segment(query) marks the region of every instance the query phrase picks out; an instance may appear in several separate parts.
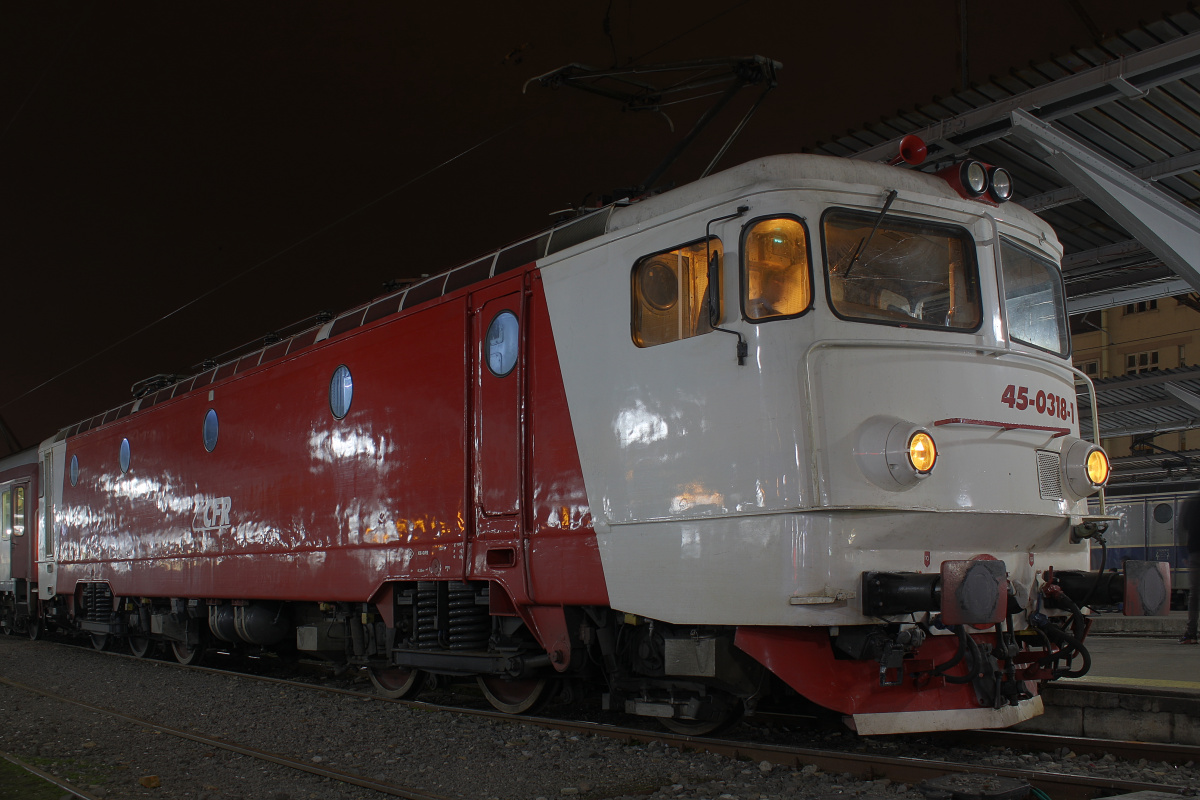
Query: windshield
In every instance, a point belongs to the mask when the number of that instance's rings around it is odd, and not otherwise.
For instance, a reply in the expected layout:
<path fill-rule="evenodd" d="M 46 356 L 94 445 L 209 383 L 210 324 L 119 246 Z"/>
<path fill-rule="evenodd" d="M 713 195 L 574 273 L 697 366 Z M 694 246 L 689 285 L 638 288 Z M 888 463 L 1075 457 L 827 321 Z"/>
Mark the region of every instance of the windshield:
<path fill-rule="evenodd" d="M 890 217 L 846 211 L 828 212 L 823 226 L 829 278 L 830 303 L 840 317 L 907 326 L 972 331 L 978 328 L 982 318 L 977 269 L 973 255 L 974 247 L 968 232 L 961 228 Z"/>
<path fill-rule="evenodd" d="M 1047 259 L 1038 256 L 1003 238 L 1001 244 L 1002 273 L 1005 298 L 1005 306 L 1010 338 L 1061 355 L 1068 353 L 1069 341 L 1065 321 L 1062 279 L 1057 267 Z"/>

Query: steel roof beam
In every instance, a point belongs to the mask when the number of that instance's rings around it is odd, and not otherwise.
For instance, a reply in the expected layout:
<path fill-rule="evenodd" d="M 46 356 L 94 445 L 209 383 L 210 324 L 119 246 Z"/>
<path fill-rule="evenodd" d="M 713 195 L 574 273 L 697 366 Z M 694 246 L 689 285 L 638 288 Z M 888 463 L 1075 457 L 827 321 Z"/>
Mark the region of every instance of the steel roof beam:
<path fill-rule="evenodd" d="M 1162 191 L 1083 144 L 1024 111 L 1014 110 L 1011 115 L 1013 133 L 1020 138 L 1038 144 L 1045 153 L 1044 159 L 1070 183 L 1082 189 L 1088 197 L 1195 289 L 1200 291 L 1200 215 L 1172 198 Z"/>
<path fill-rule="evenodd" d="M 1017 109 L 1030 109 L 1040 119 L 1050 121 L 1128 96 L 1123 90 L 1125 83 L 1142 93 L 1150 89 L 1200 72 L 1200 31 L 1054 81 L 991 104 L 913 131 L 927 143 L 931 157 L 953 153 L 1006 136 L 1011 132 L 1010 114 Z M 854 154 L 855 159 L 875 161 L 887 160 L 895 155 L 901 135 Z"/>
<path fill-rule="evenodd" d="M 1110 262 L 1145 252 L 1145 247 L 1137 240 L 1133 239 L 1100 247 L 1066 256 L 1062 260 L 1063 271 L 1067 272 L 1087 266 L 1100 265 L 1106 265 Z"/>
<path fill-rule="evenodd" d="M 1157 283 L 1116 292 L 1083 296 L 1067 299 L 1067 314 L 1073 315 L 1111 308 L 1144 301 L 1188 293 L 1194 290 L 1187 282 L 1181 279 Z"/>
<path fill-rule="evenodd" d="M 1131 174 L 1148 181 L 1154 181 L 1200 169 L 1200 151 L 1193 151 L 1166 160 L 1130 170 Z M 1036 213 L 1067 204 L 1086 198 L 1085 192 L 1075 187 L 1071 186 L 1030 197 L 1017 202 L 1023 207 Z"/>
<path fill-rule="evenodd" d="M 1172 382 L 1192 380 L 1200 381 L 1200 366 L 1167 370 L 1158 370 L 1140 373 L 1136 375 L 1120 376 L 1122 380 L 1108 379 L 1097 383 L 1096 390 L 1099 394 L 1111 391 L 1121 391 Z"/>
<path fill-rule="evenodd" d="M 1196 412 L 1200 412 L 1200 396 L 1174 383 L 1166 383 L 1162 387 L 1166 393 L 1179 402 Z"/>
<path fill-rule="evenodd" d="M 1135 436 L 1147 434 L 1162 434 L 1195 429 L 1197 420 L 1188 420 L 1177 423 L 1166 425 L 1154 425 L 1132 426 L 1108 429 L 1102 427 L 1099 434 L 1101 439 L 1108 439 L 1126 436 Z M 1086 429 L 1081 424 L 1081 433 Z M 1090 427 L 1087 430 L 1090 436 Z"/>

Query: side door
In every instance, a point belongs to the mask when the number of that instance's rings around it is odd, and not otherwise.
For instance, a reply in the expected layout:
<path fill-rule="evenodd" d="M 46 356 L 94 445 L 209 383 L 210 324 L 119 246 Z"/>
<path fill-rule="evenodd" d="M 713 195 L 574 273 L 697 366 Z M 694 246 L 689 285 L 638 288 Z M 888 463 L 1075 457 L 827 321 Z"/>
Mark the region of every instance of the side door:
<path fill-rule="evenodd" d="M 30 576 L 31 581 L 38 584 L 38 597 L 43 600 L 52 599 L 56 593 L 57 572 L 56 559 L 56 510 L 61 505 L 63 490 L 63 464 L 66 448 L 66 442 L 58 442 L 41 451 L 41 476 L 39 482 L 39 525 L 38 548 L 36 552 L 36 575 Z"/>
<path fill-rule="evenodd" d="M 12 591 L 12 548 L 13 528 L 12 523 L 14 494 L 12 485 L 0 486 L 0 590 Z"/>
<path fill-rule="evenodd" d="M 471 469 L 474 533 L 469 560 L 472 575 L 497 577 L 514 588 L 524 570 L 517 568 L 523 565 L 524 418 L 525 352 L 525 296 L 524 275 L 519 276 L 471 295 L 471 365 L 469 371 L 471 384 L 472 450 Z"/>

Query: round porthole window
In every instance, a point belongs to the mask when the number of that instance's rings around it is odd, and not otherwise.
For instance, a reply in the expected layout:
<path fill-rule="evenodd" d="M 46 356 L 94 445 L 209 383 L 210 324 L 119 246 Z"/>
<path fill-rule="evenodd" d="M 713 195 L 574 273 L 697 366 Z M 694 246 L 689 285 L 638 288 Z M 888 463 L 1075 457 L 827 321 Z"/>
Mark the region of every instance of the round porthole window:
<path fill-rule="evenodd" d="M 517 361 L 519 324 L 516 315 L 505 309 L 496 315 L 489 326 L 485 341 L 485 357 L 489 370 L 498 377 L 504 377 L 512 371 Z"/>
<path fill-rule="evenodd" d="M 1166 503 L 1160 503 L 1155 508 L 1153 512 L 1154 519 L 1161 524 L 1169 523 L 1175 514 L 1171 505 Z"/>
<path fill-rule="evenodd" d="M 329 400 L 331 412 L 336 419 L 343 419 L 349 411 L 351 405 L 353 392 L 353 381 L 349 368 L 341 364 L 335 371 L 331 380 L 329 392 Z"/>
<path fill-rule="evenodd" d="M 123 475 L 127 473 L 130 467 L 131 453 L 129 439 L 123 438 L 120 446 L 119 457 L 120 468 Z"/>
<path fill-rule="evenodd" d="M 77 454 L 72 456 L 70 463 L 69 472 L 70 482 L 73 487 L 77 485 L 80 471 L 78 457 Z"/>
<path fill-rule="evenodd" d="M 209 409 L 206 414 L 203 424 L 203 440 L 205 448 L 208 452 L 212 452 L 216 446 L 218 435 L 218 419 L 215 409 Z"/>

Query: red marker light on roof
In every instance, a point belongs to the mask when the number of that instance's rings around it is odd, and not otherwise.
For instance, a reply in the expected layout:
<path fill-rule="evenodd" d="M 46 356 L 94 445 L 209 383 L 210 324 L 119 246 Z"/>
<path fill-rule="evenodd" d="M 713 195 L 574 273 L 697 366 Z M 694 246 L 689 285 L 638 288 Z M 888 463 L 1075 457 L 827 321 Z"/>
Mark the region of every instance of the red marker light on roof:
<path fill-rule="evenodd" d="M 917 166 L 925 160 L 927 153 L 927 148 L 924 142 L 920 137 L 911 134 L 902 138 L 899 147 L 898 155 L 888 162 L 890 166 L 896 166 L 902 162 Z"/>

